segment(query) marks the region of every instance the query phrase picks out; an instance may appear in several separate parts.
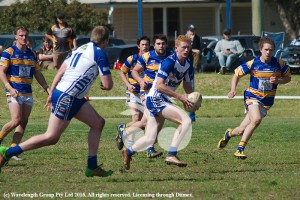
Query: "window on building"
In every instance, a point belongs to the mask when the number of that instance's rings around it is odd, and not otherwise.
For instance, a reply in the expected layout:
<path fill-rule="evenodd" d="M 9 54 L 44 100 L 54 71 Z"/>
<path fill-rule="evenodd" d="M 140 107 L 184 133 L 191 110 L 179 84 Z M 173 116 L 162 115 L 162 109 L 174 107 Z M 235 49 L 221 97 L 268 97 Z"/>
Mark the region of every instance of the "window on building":
<path fill-rule="evenodd" d="M 166 21 L 167 27 L 167 36 L 170 37 L 174 37 L 175 33 L 175 31 L 179 32 L 179 8 L 168 8 L 166 9 L 167 15 L 167 23 Z M 163 8 L 155 8 L 153 9 L 154 25 L 154 34 L 163 33 Z"/>

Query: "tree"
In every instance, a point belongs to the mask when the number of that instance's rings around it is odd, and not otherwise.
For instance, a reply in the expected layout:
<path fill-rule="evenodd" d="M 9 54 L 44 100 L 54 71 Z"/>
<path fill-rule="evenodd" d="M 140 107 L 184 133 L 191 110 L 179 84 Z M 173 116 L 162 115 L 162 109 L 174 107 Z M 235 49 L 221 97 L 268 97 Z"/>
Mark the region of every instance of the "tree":
<path fill-rule="evenodd" d="M 68 4 L 68 0 L 27 0 L 22 3 L 18 0 L 15 3 L 1 11 L 0 26 L 0 30 L 3 32 L 12 33 L 16 26 L 22 26 L 20 25 L 27 27 L 31 33 L 40 32 L 44 33 L 54 24 L 56 19 L 54 14 L 61 12 L 65 13 L 68 24 L 75 30 L 76 34 L 89 34 L 93 28 L 97 25 L 107 25 L 107 18 L 108 14 L 105 10 L 93 7 L 87 4 L 83 4 L 75 0 L 73 0 Z"/>
<path fill-rule="evenodd" d="M 279 0 L 274 0 L 274 1 L 277 6 L 278 12 L 281 20 L 286 30 L 286 32 L 291 38 L 295 38 L 296 36 L 300 34 L 300 13 L 299 15 L 300 9 L 300 0 L 283 0 L 285 1 Z"/>

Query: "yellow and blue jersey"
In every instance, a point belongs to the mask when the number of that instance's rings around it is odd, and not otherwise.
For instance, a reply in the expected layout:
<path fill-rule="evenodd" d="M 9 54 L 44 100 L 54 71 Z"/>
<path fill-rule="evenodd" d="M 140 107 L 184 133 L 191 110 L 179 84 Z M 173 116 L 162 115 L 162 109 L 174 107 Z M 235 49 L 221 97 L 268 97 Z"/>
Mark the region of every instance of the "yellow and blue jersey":
<path fill-rule="evenodd" d="M 167 50 L 165 56 L 162 57 L 156 54 L 155 50 L 153 50 L 143 54 L 138 60 L 138 62 L 144 69 L 144 79 L 147 84 L 147 88 L 149 89 L 151 88 L 156 75 L 158 71 L 160 65 L 162 61 L 170 55 L 171 55 L 171 52 Z"/>
<path fill-rule="evenodd" d="M 125 73 L 128 74 L 128 79 L 129 83 L 135 87 L 135 91 L 133 92 L 139 93 L 140 91 L 140 86 L 138 82 L 138 81 L 135 80 L 132 75 L 132 71 L 136 64 L 138 59 L 139 59 L 140 55 L 141 54 L 135 54 L 130 56 L 126 59 L 126 60 L 122 66 L 120 70 Z"/>
<path fill-rule="evenodd" d="M 20 94 L 22 96 L 31 96 L 32 94 L 32 88 L 31 86 L 33 78 L 35 71 L 40 69 L 40 65 L 38 63 L 36 55 L 31 49 L 27 48 L 25 53 L 19 49 L 18 49 L 16 45 L 15 45 L 11 47 L 10 47 L 3 52 L 1 57 L 0 64 L 1 65 L 8 68 L 6 74 L 8 80 L 12 87 L 17 90 Z M 7 89 L 5 94 L 10 95 L 8 90 Z"/>
<path fill-rule="evenodd" d="M 254 101 L 258 102 L 263 105 L 265 109 L 270 109 L 274 102 L 275 97 L 278 84 L 270 84 L 270 77 L 274 75 L 280 77 L 285 77 L 292 76 L 289 67 L 281 60 L 277 60 L 274 56 L 269 63 L 263 63 L 259 56 L 241 65 L 235 70 L 235 74 L 240 78 L 250 73 L 250 83 L 248 87 L 244 92 L 244 96 L 245 106 L 250 105 Z"/>

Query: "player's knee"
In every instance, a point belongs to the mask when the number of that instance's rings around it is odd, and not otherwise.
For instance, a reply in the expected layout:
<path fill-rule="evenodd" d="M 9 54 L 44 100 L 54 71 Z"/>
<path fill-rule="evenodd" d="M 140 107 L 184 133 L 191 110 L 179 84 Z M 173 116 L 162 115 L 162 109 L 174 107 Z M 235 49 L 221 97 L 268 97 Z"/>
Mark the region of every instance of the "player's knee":
<path fill-rule="evenodd" d="M 254 124 L 252 125 L 257 127 L 261 122 L 262 120 L 262 118 L 258 117 L 253 119 L 252 118 L 251 123 Z"/>
<path fill-rule="evenodd" d="M 56 142 L 58 142 L 60 137 L 58 136 L 51 136 L 45 135 L 44 142 L 46 145 L 54 145 L 58 143 Z"/>
<path fill-rule="evenodd" d="M 188 127 L 192 126 L 192 122 L 190 118 L 187 118 L 183 120 L 181 124 L 183 125 L 181 126 L 187 126 Z"/>
<path fill-rule="evenodd" d="M 94 128 L 98 130 L 102 130 L 104 128 L 105 124 L 105 119 L 101 117 L 98 117 L 97 121 L 98 122 L 93 124 Z"/>
<path fill-rule="evenodd" d="M 21 124 L 21 118 L 16 118 L 11 120 L 11 125 L 14 127 L 16 127 Z"/>

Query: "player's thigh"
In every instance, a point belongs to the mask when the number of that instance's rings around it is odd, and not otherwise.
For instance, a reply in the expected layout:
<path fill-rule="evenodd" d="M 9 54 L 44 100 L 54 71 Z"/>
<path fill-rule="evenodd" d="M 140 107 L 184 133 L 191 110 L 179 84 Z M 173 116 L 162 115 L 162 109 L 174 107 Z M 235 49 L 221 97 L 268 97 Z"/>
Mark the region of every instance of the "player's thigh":
<path fill-rule="evenodd" d="M 8 103 L 9 110 L 11 115 L 11 119 L 13 120 L 17 119 L 21 119 L 22 118 L 21 114 L 22 116 L 22 105 L 21 105 L 16 102 L 10 102 L 12 103 Z"/>
<path fill-rule="evenodd" d="M 247 111 L 250 120 L 251 122 L 258 123 L 262 120 L 262 115 L 260 109 L 260 105 L 258 104 L 252 104 L 248 106 L 248 113 Z"/>
<path fill-rule="evenodd" d="M 186 112 L 180 108 L 176 106 L 172 105 L 174 104 L 170 104 L 164 108 L 161 113 L 164 118 L 169 120 L 178 124 L 187 123 L 191 120 L 190 119 Z"/>
<path fill-rule="evenodd" d="M 96 111 L 89 103 L 90 102 L 85 102 L 82 106 L 78 112 L 75 116 L 75 118 L 91 127 L 98 125 L 102 125 L 104 122 L 104 120 Z M 102 124 L 99 124 L 100 123 Z"/>
<path fill-rule="evenodd" d="M 22 104 L 22 120 L 23 120 L 27 121 L 30 115 L 32 110 L 32 106 L 26 104 Z"/>

